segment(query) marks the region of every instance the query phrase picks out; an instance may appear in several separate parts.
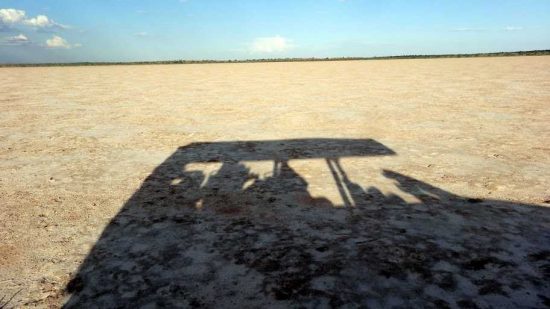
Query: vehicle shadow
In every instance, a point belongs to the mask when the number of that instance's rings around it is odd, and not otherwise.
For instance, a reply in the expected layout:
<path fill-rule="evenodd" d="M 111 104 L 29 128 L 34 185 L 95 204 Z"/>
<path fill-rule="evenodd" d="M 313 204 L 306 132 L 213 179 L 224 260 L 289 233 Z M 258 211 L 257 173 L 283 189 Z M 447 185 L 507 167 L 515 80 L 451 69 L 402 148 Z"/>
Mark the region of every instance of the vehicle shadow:
<path fill-rule="evenodd" d="M 384 170 L 383 175 L 393 181 L 398 189 L 415 197 L 419 202 L 408 203 L 395 194 L 385 194 L 375 187 L 366 188 L 350 179 L 341 162 L 342 157 L 396 156 L 392 150 L 371 139 L 301 139 L 294 140 L 195 143 L 180 148 L 153 172 L 110 222 L 66 289 L 71 295 L 64 307 L 145 307 L 341 307 L 540 307 L 549 304 L 550 260 L 550 215 L 547 208 L 534 205 L 461 197 L 394 171 Z M 344 204 L 336 205 L 326 198 L 311 196 L 308 181 L 291 167 L 288 161 L 324 159 Z M 269 176 L 262 177 L 253 173 L 243 162 L 272 161 L 273 169 Z M 218 169 L 212 173 L 190 169 L 191 164 L 218 164 Z"/>

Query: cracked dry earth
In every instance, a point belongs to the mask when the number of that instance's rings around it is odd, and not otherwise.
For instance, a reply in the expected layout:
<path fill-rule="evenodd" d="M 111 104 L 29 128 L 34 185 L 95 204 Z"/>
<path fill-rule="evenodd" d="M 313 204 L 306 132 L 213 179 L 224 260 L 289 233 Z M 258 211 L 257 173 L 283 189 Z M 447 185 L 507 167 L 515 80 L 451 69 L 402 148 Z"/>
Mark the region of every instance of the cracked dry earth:
<path fill-rule="evenodd" d="M 52 308 L 155 308 L 159 307 L 236 308 L 393 308 L 541 308 L 550 307 L 550 128 L 550 57 L 517 57 L 507 58 L 191 65 L 40 68 L 0 68 L 0 261 L 0 306 Z"/>

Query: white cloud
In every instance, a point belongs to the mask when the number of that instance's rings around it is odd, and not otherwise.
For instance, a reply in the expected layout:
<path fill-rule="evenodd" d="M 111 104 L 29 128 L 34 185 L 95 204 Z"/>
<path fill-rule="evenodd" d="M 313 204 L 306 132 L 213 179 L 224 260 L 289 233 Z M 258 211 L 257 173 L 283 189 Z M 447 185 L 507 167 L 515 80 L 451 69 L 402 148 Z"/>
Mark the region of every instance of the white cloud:
<path fill-rule="evenodd" d="M 5 24 L 15 24 L 20 22 L 24 19 L 25 15 L 25 11 L 21 10 L 11 9 L 0 9 L 0 23 Z"/>
<path fill-rule="evenodd" d="M 135 33 L 134 35 L 140 37 L 146 37 L 150 35 L 146 32 L 137 32 L 139 33 Z"/>
<path fill-rule="evenodd" d="M 80 44 L 69 44 L 66 40 L 59 36 L 55 35 L 50 39 L 46 40 L 46 47 L 51 48 L 59 48 L 68 49 L 72 48 L 79 47 L 82 45 Z"/>
<path fill-rule="evenodd" d="M 44 15 L 39 15 L 33 18 L 25 19 L 23 22 L 25 25 L 37 28 L 48 28 L 55 27 L 63 29 L 65 29 L 69 28 L 68 26 L 57 23 L 53 20 Z"/>
<path fill-rule="evenodd" d="M 279 53 L 287 51 L 292 48 L 292 45 L 288 39 L 280 36 L 276 36 L 272 37 L 263 37 L 255 39 L 250 46 L 250 51 L 253 53 Z"/>
<path fill-rule="evenodd" d="M 18 34 L 20 35 L 9 37 L 8 36 L 8 41 L 15 42 L 27 42 L 28 40 L 27 36 L 26 36 L 23 34 Z"/>
<path fill-rule="evenodd" d="M 7 9 L 0 9 L 0 26 L 5 25 L 24 25 L 29 26 L 35 28 L 50 28 L 55 27 L 59 28 L 64 29 L 68 28 L 68 26 L 57 23 L 53 20 L 45 15 L 38 15 L 32 18 L 26 16 L 26 11 L 9 8 Z"/>
<path fill-rule="evenodd" d="M 3 46 L 4 45 L 24 45 L 30 43 L 28 37 L 23 34 L 19 34 L 19 35 L 7 37 L 1 42 Z"/>
<path fill-rule="evenodd" d="M 44 15 L 38 15 L 36 17 L 24 20 L 24 24 L 35 27 L 49 27 L 54 25 L 54 22 Z"/>
<path fill-rule="evenodd" d="M 523 27 L 513 26 L 507 26 L 503 29 L 506 31 L 519 31 L 523 30 Z"/>

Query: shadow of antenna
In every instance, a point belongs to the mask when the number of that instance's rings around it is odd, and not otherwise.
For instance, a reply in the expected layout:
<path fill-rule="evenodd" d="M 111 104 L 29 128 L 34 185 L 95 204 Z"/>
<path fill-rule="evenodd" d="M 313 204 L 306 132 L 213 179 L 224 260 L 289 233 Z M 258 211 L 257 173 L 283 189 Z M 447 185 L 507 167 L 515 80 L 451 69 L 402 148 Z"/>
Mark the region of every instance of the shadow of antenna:
<path fill-rule="evenodd" d="M 23 290 L 21 289 L 16 292 L 4 303 L 1 303 L 4 301 L 5 297 L 4 295 L 0 300 L 0 309 L 7 309 L 9 304 L 15 297 L 16 296 Z"/>

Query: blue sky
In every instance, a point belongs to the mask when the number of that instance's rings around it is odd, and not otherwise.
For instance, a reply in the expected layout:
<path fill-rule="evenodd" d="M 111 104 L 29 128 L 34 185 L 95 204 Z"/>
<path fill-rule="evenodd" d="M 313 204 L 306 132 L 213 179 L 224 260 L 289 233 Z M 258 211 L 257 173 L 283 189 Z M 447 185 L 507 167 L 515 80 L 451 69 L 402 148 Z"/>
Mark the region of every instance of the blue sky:
<path fill-rule="evenodd" d="M 465 53 L 544 49 L 550 49 L 550 0 L 344 0 L 90 0 L 0 0 L 0 63 L 27 62 L 123 61 L 190 59 L 244 59 L 249 58 L 370 56 L 418 54 Z"/>

